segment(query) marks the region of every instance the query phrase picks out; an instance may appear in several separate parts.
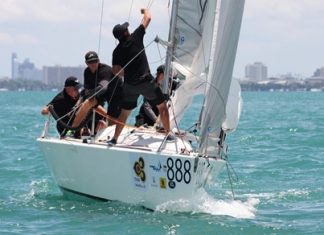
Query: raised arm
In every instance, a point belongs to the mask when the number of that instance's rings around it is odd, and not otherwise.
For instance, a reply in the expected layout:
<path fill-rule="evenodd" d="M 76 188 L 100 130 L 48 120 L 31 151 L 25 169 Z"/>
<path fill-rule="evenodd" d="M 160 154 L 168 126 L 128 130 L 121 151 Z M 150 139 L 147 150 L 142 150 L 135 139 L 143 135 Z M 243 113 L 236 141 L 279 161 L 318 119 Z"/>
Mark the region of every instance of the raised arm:
<path fill-rule="evenodd" d="M 151 15 L 148 9 L 143 8 L 142 10 L 141 8 L 141 14 L 145 15 L 144 16 L 143 23 L 142 23 L 145 29 L 147 28 L 151 20 Z"/>

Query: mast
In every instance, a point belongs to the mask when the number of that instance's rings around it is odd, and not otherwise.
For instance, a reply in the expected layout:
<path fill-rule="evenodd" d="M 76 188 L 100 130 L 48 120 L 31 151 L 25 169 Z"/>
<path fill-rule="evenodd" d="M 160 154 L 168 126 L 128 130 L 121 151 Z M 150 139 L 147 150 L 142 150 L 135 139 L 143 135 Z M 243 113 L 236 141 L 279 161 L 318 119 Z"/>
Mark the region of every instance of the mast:
<path fill-rule="evenodd" d="M 166 59 L 165 65 L 164 78 L 162 88 L 162 90 L 164 94 L 168 94 L 169 78 L 169 76 L 171 68 L 171 63 L 174 52 L 174 47 L 176 39 L 175 38 L 176 26 L 177 18 L 177 14 L 178 10 L 179 0 L 173 0 L 172 5 L 171 18 L 169 34 L 168 39 L 168 43 Z"/>

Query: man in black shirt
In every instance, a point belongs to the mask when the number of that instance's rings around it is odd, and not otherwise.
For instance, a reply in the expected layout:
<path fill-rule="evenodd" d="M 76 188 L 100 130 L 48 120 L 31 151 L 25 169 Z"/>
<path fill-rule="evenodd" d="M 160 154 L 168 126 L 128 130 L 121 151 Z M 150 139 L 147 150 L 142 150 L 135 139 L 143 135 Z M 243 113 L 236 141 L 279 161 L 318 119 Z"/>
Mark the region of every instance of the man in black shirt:
<path fill-rule="evenodd" d="M 103 105 L 106 100 L 108 104 L 108 110 L 107 112 L 108 116 L 114 118 L 108 120 L 110 124 L 114 124 L 113 119 L 118 118 L 121 110 L 120 104 L 122 97 L 122 82 L 120 78 L 113 75 L 111 67 L 105 64 L 101 63 L 98 56 L 96 52 L 92 51 L 88 51 L 85 56 L 85 60 L 87 67 L 84 71 L 84 91 L 82 94 L 85 100 L 78 111 L 75 119 L 73 123 L 73 127 L 78 126 L 83 120 L 86 116 L 90 109 L 96 107 L 99 105 Z"/>
<path fill-rule="evenodd" d="M 55 112 L 60 118 L 63 117 L 61 120 L 68 125 L 72 123 L 73 115 L 71 112 L 72 108 L 74 107 L 77 102 L 79 98 L 79 93 L 78 89 L 82 86 L 81 85 L 76 77 L 71 76 L 67 78 L 65 82 L 64 89 L 54 97 L 52 101 L 49 102 L 46 106 L 42 108 L 41 113 L 43 115 L 48 115 L 49 113 L 49 105 L 52 105 Z M 58 131 L 62 137 L 66 135 L 67 129 L 65 129 L 59 121 L 56 126 Z"/>
<path fill-rule="evenodd" d="M 136 117 L 136 121 L 135 126 L 140 126 L 145 124 L 149 126 L 153 126 L 157 121 L 158 120 L 159 112 L 158 108 L 154 105 L 148 100 L 144 98 L 143 103 L 141 106 L 139 113 Z M 165 99 L 168 100 L 169 98 L 179 86 L 179 82 L 176 76 L 169 76 L 169 90 L 167 95 L 166 95 Z M 161 87 L 164 78 L 164 74 L 165 66 L 161 65 L 157 68 L 155 82 L 156 83 Z"/>
<path fill-rule="evenodd" d="M 142 23 L 131 35 L 128 30 L 129 25 L 126 21 L 123 25 L 118 24 L 113 29 L 113 34 L 115 38 L 119 40 L 119 43 L 113 52 L 112 60 L 113 70 L 113 74 L 124 76 L 122 111 L 118 119 L 119 123 L 117 124 L 114 136 L 108 144 L 116 144 L 118 138 L 131 112 L 137 105 L 137 100 L 140 94 L 143 96 L 159 109 L 159 111 L 163 125 L 170 140 L 175 138 L 171 135 L 169 135 L 170 130 L 169 115 L 165 100 L 161 90 L 157 84 L 153 82 L 153 77 L 151 74 L 143 42 L 145 31 L 149 24 L 151 19 L 150 12 L 146 9 L 141 9 L 141 13 L 145 16 Z"/>

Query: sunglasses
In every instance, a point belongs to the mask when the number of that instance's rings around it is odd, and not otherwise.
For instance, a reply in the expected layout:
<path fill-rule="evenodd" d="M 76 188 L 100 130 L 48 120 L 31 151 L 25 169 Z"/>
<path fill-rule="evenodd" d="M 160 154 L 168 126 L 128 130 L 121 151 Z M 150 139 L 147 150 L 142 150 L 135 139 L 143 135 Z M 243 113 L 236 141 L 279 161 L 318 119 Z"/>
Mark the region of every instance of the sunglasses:
<path fill-rule="evenodd" d="M 96 60 L 92 61 L 86 63 L 88 64 L 94 64 L 99 62 L 99 60 Z"/>

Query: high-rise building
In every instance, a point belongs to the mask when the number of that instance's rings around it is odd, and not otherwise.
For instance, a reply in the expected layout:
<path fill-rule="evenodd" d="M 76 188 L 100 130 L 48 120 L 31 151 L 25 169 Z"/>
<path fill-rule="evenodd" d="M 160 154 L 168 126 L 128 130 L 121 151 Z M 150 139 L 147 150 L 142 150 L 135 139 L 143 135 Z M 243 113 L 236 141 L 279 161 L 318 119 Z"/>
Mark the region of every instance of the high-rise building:
<path fill-rule="evenodd" d="M 18 60 L 17 55 L 16 53 L 12 53 L 11 60 L 11 78 L 13 79 L 17 79 L 18 77 L 18 68 L 19 64 Z"/>
<path fill-rule="evenodd" d="M 41 80 L 42 78 L 42 71 L 39 69 L 35 67 L 34 63 L 32 63 L 27 57 L 21 64 L 18 60 L 17 54 L 16 53 L 12 53 L 11 62 L 11 66 L 12 66 L 11 70 L 11 75 L 12 79 L 17 79 L 36 80 Z"/>
<path fill-rule="evenodd" d="M 20 63 L 18 69 L 18 78 L 29 80 L 42 80 L 42 71 L 39 69 L 35 67 L 34 63 L 30 62 L 29 58 L 26 58 L 23 63 Z"/>
<path fill-rule="evenodd" d="M 250 64 L 246 65 L 245 70 L 245 77 L 251 81 L 255 81 L 256 82 L 264 80 L 266 80 L 268 76 L 267 75 L 267 68 L 263 63 L 259 62 L 255 62 L 254 64 Z"/>
<path fill-rule="evenodd" d="M 324 67 L 323 67 L 316 69 L 312 77 L 319 77 L 324 78 Z"/>
<path fill-rule="evenodd" d="M 52 85 L 56 85 L 60 86 L 64 85 L 64 82 L 66 78 L 70 76 L 74 76 L 78 78 L 81 81 L 83 81 L 83 73 L 85 68 L 84 66 L 80 66 L 76 67 L 68 66 L 69 67 L 63 66 L 58 65 L 56 66 L 43 66 L 43 81 L 45 84 Z"/>
<path fill-rule="evenodd" d="M 48 85 L 63 86 L 66 78 L 70 76 L 76 76 L 79 80 L 83 81 L 83 72 L 85 68 L 84 66 L 59 66 L 61 65 L 53 66 L 45 66 L 41 69 L 36 68 L 36 66 L 31 62 L 29 58 L 26 58 L 22 63 L 18 61 L 17 53 L 12 53 L 11 62 L 12 69 L 11 73 L 12 79 L 39 80 Z"/>

